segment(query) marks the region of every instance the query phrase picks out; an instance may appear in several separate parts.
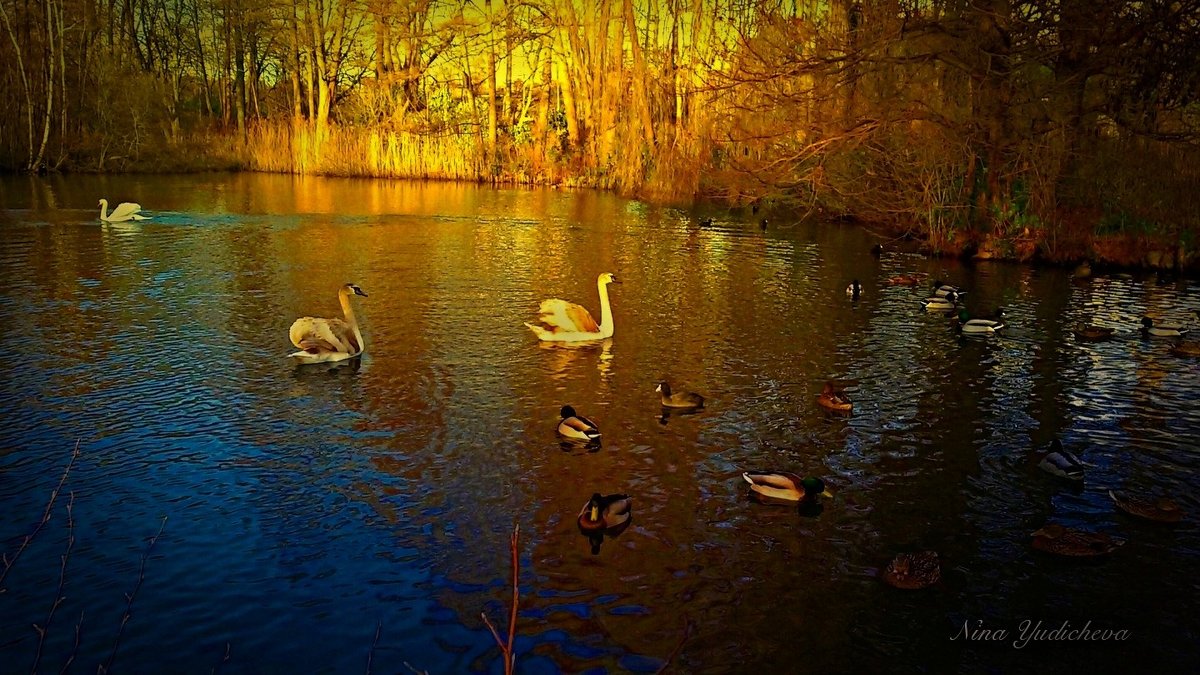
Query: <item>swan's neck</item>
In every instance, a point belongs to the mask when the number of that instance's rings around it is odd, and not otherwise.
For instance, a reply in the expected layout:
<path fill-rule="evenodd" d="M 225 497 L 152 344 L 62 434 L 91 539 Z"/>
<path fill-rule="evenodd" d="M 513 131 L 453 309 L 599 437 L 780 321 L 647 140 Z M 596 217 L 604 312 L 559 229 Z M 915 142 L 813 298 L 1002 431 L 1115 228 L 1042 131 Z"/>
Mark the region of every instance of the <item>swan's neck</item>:
<path fill-rule="evenodd" d="M 360 352 L 365 351 L 365 343 L 362 335 L 359 329 L 350 298 L 350 293 L 343 291 L 339 293 L 339 299 L 345 320 L 353 333 L 358 344 Z"/>
<path fill-rule="evenodd" d="M 601 319 L 600 326 L 600 332 L 603 337 L 611 337 L 614 332 L 613 320 L 607 288 L 608 285 L 604 283 L 598 283 L 598 289 L 600 300 Z"/>
<path fill-rule="evenodd" d="M 107 201 L 101 198 L 100 203 L 101 209 L 100 220 L 107 220 Z"/>

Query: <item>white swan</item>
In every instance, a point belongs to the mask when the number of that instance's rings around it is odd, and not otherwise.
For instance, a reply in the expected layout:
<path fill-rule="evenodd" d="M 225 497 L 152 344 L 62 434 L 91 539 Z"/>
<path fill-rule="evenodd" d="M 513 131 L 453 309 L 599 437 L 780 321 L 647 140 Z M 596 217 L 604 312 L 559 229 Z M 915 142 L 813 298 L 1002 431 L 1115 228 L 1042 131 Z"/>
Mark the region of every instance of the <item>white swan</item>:
<path fill-rule="evenodd" d="M 597 284 L 600 299 L 601 319 L 598 325 L 590 313 L 582 306 L 559 299 L 547 299 L 540 304 L 539 319 L 546 327 L 525 323 L 541 341 L 572 342 L 603 339 L 613 336 L 614 328 L 607 288 L 609 283 L 618 283 L 612 273 L 604 273 L 598 276 Z"/>
<path fill-rule="evenodd" d="M 367 297 L 360 287 L 352 283 L 346 283 L 339 290 L 337 294 L 346 320 L 309 317 L 298 318 L 292 325 L 289 332 L 290 341 L 301 350 L 289 355 L 304 363 L 315 363 L 339 361 L 361 355 L 365 349 L 365 342 L 358 326 L 349 298 L 352 294 Z"/>
<path fill-rule="evenodd" d="M 106 222 L 123 222 L 131 220 L 145 220 L 151 218 L 148 216 L 140 215 L 141 207 L 139 204 L 126 202 L 118 204 L 110 215 L 107 211 L 108 204 L 107 200 L 102 198 L 98 203 L 101 209 L 100 220 Z"/>

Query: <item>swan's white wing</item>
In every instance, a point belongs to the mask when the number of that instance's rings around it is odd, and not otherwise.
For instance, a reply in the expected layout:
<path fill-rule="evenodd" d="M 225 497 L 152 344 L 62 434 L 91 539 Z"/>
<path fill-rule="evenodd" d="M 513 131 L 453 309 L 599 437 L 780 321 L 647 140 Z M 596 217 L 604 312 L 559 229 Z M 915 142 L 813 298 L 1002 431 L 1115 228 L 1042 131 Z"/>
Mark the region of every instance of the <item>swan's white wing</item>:
<path fill-rule="evenodd" d="M 311 317 L 302 317 L 293 323 L 289 332 L 289 336 L 293 344 L 299 348 L 307 351 L 311 349 L 322 349 L 350 353 L 355 353 L 359 352 L 358 346 L 345 322 L 337 319 L 327 319 Z"/>
<path fill-rule="evenodd" d="M 118 205 L 109 216 L 109 220 L 122 220 L 131 218 L 135 214 L 140 212 L 141 208 L 139 204 L 126 202 Z"/>
<path fill-rule="evenodd" d="M 599 325 L 585 308 L 579 305 L 559 299 L 549 299 L 542 302 L 540 306 L 540 320 L 550 326 L 553 332 L 599 332 Z"/>

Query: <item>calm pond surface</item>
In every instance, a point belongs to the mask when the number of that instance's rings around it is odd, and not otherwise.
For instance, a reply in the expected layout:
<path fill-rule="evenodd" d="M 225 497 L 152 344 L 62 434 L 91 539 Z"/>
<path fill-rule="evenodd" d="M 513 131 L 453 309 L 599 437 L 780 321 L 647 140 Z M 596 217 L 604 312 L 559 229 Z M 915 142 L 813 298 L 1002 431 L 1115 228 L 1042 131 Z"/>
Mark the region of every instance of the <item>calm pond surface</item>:
<path fill-rule="evenodd" d="M 4 577 L 0 608 L 0 671 L 30 672 L 56 595 L 71 533 L 62 597 L 41 645 L 40 670 L 56 673 L 73 653 L 77 673 L 107 662 L 122 672 L 326 673 L 371 672 L 502 672 L 501 658 L 479 613 L 507 627 L 510 532 L 520 524 L 521 602 L 516 645 L 520 672 L 703 672 L 1034 671 L 1099 669 L 1135 655 L 1141 668 L 1181 671 L 1199 656 L 1200 361 L 1172 355 L 1167 340 L 1141 338 L 1139 317 L 1184 318 L 1200 305 L 1197 283 L 1119 274 L 1074 281 L 1066 270 L 928 259 L 898 250 L 871 257 L 874 235 L 853 227 L 795 225 L 775 215 L 764 233 L 753 216 L 651 207 L 608 194 L 436 184 L 218 174 L 180 177 L 72 177 L 0 179 L 0 296 L 6 364 L 0 391 L 0 540 L 9 560 L 38 522 L 78 440 L 80 451 L 46 524 Z M 337 316 L 336 287 L 352 280 L 370 295 L 356 299 L 368 354 L 341 367 L 293 366 L 287 328 L 298 315 Z M 526 327 L 543 298 L 563 297 L 598 312 L 595 279 L 607 270 L 624 283 L 610 288 L 617 334 L 602 344 L 575 349 L 541 347 Z M 966 339 L 917 304 L 929 290 L 882 286 L 883 278 L 921 271 L 967 288 L 966 306 L 978 315 L 1003 305 L 1011 327 L 993 339 Z M 751 500 L 741 471 L 766 467 L 824 477 L 834 495 L 819 515 Z M 1098 562 L 1054 558 L 1030 548 L 1030 532 L 1049 522 L 1116 535 L 1128 543 Z M 575 516 L 594 491 L 630 493 L 635 501 L 632 524 L 593 554 Z M 898 591 L 876 576 L 894 553 L 925 549 L 941 554 L 942 582 L 925 591 Z M 1115 510 L 1108 488 L 1174 497 L 1189 514 L 1178 526 L 1139 521 Z M 1036 451 L 1056 436 L 1092 466 L 1080 490 L 1038 469 Z M 1128 631 L 1127 640 L 1014 642 L 1024 621 Z M 554 429 L 565 402 L 596 421 L 605 434 L 599 451 L 561 444 Z M 704 412 L 663 418 L 654 387 L 661 378 L 709 397 Z M 831 377 L 845 381 L 856 408 L 848 418 L 826 415 L 814 397 Z M 103 226 L 95 204 L 140 201 L 154 220 Z M 1086 321 L 1118 328 L 1111 342 L 1079 343 L 1070 329 Z M 1010 631 L 1007 641 L 967 640 L 963 625 Z M 857 276 L 866 295 L 852 303 L 844 289 Z"/>

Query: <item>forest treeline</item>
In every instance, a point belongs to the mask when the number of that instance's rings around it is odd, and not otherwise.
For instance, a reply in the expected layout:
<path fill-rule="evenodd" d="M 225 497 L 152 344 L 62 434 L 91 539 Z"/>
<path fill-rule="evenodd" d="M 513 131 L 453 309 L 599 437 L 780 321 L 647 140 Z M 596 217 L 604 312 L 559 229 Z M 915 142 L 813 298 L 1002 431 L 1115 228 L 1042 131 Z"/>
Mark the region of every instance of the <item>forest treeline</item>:
<path fill-rule="evenodd" d="M 9 103 L 0 110 L 0 165 L 23 171 L 161 171 L 218 168 L 390 177 L 416 177 L 596 186 L 672 203 L 708 198 L 888 224 L 918 234 L 937 250 L 1023 258 L 1069 259 L 1088 255 L 1125 264 L 1190 265 L 1200 221 L 1200 0 L 332 0 L 0 0 L 0 76 Z"/>

